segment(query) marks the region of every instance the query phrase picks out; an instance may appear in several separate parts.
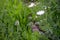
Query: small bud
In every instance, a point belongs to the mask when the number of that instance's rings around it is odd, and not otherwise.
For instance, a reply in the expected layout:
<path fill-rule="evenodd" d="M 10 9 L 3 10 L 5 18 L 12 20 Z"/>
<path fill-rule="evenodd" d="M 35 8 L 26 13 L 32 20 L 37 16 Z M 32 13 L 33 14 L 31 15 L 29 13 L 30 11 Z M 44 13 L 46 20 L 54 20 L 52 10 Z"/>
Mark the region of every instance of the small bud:
<path fill-rule="evenodd" d="M 17 26 L 19 25 L 19 21 L 17 19 L 15 22 L 16 27 Z"/>
<path fill-rule="evenodd" d="M 35 16 L 35 18 L 38 18 L 38 16 Z"/>

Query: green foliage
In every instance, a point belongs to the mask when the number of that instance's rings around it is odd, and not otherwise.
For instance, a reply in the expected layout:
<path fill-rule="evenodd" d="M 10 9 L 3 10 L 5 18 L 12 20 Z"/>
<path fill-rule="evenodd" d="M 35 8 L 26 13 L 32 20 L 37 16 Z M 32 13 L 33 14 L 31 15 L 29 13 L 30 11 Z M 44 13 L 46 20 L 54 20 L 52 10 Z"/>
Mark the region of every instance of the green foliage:
<path fill-rule="evenodd" d="M 0 40 L 50 40 L 49 37 L 53 40 L 60 40 L 59 37 L 60 39 L 60 30 L 59 32 L 60 28 L 60 10 L 59 7 L 60 9 L 59 0 L 36 0 L 36 2 L 40 2 L 41 3 L 36 6 L 31 8 L 28 8 L 26 4 L 23 2 L 25 0 L 0 0 Z M 38 32 L 34 32 L 30 31 L 32 30 L 30 25 L 28 25 L 31 21 L 35 21 L 34 20 L 40 23 L 41 24 L 39 24 L 41 29 L 45 31 L 46 31 L 45 35 L 42 34 Z M 44 10 L 45 12 L 45 14 L 44 15 L 38 16 L 36 14 L 37 10 L 38 12 L 40 10 Z M 31 15 L 32 19 L 30 19 L 28 18 L 31 13 L 32 17 Z M 16 21 L 18 21 L 18 22 L 15 26 Z M 44 9 L 45 7 L 46 5 L 46 9 Z M 36 18 L 35 19 L 36 16 L 38 17 Z"/>

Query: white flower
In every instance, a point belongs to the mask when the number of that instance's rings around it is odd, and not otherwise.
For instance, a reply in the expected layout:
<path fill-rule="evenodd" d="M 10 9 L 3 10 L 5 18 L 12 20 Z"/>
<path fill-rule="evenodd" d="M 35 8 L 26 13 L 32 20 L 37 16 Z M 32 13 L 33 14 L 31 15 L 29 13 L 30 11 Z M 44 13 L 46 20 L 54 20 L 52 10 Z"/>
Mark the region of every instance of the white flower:
<path fill-rule="evenodd" d="M 18 24 L 19 26 L 19 21 L 17 19 L 15 22 L 16 27 Z"/>
<path fill-rule="evenodd" d="M 32 7 L 37 6 L 34 4 L 36 3 L 32 3 L 28 6 L 29 8 Z"/>
<path fill-rule="evenodd" d="M 39 11 L 38 10 L 37 15 L 42 15 L 46 12 L 43 10 Z"/>

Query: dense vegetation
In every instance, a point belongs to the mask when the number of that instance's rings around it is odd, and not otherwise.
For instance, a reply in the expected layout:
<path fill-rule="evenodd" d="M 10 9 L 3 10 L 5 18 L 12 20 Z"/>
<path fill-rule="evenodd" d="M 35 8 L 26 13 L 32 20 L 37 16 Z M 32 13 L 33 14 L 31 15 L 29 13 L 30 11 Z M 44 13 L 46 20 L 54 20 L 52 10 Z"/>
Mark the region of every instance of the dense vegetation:
<path fill-rule="evenodd" d="M 60 0 L 32 0 L 34 1 L 28 0 L 0 0 L 0 40 L 60 40 L 60 2 L 59 4 Z M 31 26 L 31 22 L 34 21 L 35 21 L 39 23 L 39 28 L 45 31 L 44 35 L 42 32 L 42 34 L 37 32 L 32 32 Z M 37 6 L 35 6 L 31 8 L 30 8 L 27 6 L 31 3 L 30 2 L 38 3 Z M 45 14 L 41 15 L 39 15 L 35 14 L 39 11 L 41 10 L 44 10 L 45 12 Z M 30 17 L 32 18 L 29 18 Z"/>

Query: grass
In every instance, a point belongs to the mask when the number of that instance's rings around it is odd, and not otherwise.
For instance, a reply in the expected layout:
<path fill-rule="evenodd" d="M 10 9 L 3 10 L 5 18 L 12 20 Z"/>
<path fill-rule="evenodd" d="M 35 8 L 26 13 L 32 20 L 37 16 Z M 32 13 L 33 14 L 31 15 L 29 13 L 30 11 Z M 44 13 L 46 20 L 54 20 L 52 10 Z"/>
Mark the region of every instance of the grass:
<path fill-rule="evenodd" d="M 60 31 L 58 30 L 59 32 L 57 33 L 57 31 L 56 32 L 54 30 L 56 30 L 56 29 L 54 29 L 54 26 L 53 25 L 55 25 L 56 23 L 54 23 L 53 18 L 55 18 L 56 15 L 54 15 L 55 13 L 54 12 L 56 12 L 54 6 L 58 5 L 55 2 L 53 2 L 54 0 L 52 1 L 52 0 L 50 0 L 53 4 L 50 3 L 50 5 L 49 5 L 49 3 L 47 4 L 46 2 L 50 2 L 47 0 L 47 1 L 41 0 L 41 1 L 39 1 L 41 3 L 38 5 L 34 7 L 30 8 L 27 7 L 28 5 L 26 5 L 23 3 L 23 1 L 20 0 L 0 0 L 0 40 L 50 40 L 48 38 L 49 37 L 49 34 L 46 35 L 42 35 L 37 32 L 32 32 L 31 26 L 30 25 L 28 25 L 31 21 L 34 21 L 34 20 L 40 23 L 40 24 L 39 23 L 40 27 L 42 30 L 45 30 L 46 32 L 49 32 L 49 29 L 52 30 L 54 33 L 53 33 L 54 35 L 60 35 L 59 33 L 60 33 Z M 45 14 L 40 16 L 38 16 L 38 18 L 35 18 L 35 16 L 37 16 L 36 13 L 37 13 L 37 11 L 39 11 L 39 10 L 45 10 Z M 15 25 L 16 20 L 18 20 L 19 22 L 17 25 Z M 27 18 L 30 16 L 30 14 L 32 15 L 32 19 Z M 44 9 L 44 6 L 47 6 L 47 9 Z M 60 26 L 59 24 L 60 24 L 59 22 L 57 22 L 57 25 Z M 51 7 L 51 5 L 54 5 Z M 50 6 L 50 8 L 48 8 Z M 45 18 L 46 20 L 44 20 Z M 52 38 L 53 40 L 55 40 Z M 57 15 L 58 16 L 58 14 Z M 58 20 L 58 21 L 60 21 Z M 45 3 L 46 3 L 46 4 Z M 53 7 L 53 8 L 52 7 Z M 53 26 L 53 27 L 52 27 Z M 57 36 L 58 37 L 58 36 Z"/>

